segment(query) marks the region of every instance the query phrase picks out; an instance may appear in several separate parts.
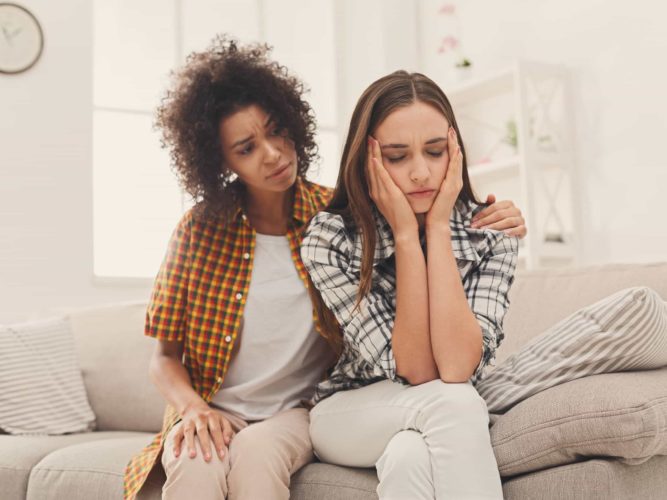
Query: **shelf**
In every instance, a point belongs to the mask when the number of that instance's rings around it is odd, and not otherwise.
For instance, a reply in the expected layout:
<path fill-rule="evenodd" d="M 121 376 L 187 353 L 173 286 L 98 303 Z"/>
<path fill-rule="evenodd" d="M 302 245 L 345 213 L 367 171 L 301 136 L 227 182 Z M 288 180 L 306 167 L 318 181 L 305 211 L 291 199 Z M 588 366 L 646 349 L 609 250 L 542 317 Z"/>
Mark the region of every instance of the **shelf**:
<path fill-rule="evenodd" d="M 498 175 L 518 174 L 520 161 L 518 156 L 515 156 L 507 158 L 489 162 L 478 163 L 473 165 L 468 165 L 468 174 L 471 179 L 476 179 Z"/>
<path fill-rule="evenodd" d="M 443 90 L 454 107 L 467 105 L 474 102 L 478 102 L 498 95 L 510 92 L 514 86 L 515 69 L 513 66 L 482 77 L 473 77 L 469 80 L 451 86 L 447 85 L 443 86 Z"/>

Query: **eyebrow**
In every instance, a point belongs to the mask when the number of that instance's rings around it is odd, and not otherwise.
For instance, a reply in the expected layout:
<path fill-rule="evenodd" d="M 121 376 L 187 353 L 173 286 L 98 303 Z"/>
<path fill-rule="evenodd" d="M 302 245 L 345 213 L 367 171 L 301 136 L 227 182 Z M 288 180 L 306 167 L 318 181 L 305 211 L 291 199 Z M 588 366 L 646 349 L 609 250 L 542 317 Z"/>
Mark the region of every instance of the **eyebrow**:
<path fill-rule="evenodd" d="M 254 135 L 251 135 L 232 144 L 231 148 L 229 149 L 232 149 L 238 146 L 246 143 L 253 139 Z M 265 129 L 269 127 L 269 126 L 274 120 L 272 116 L 269 116 L 264 126 Z"/>
<path fill-rule="evenodd" d="M 405 144 L 390 143 L 392 144 L 381 145 L 381 149 L 395 149 L 406 148 L 409 146 Z M 425 142 L 425 145 L 430 145 L 443 141 L 447 141 L 446 137 L 436 137 Z"/>

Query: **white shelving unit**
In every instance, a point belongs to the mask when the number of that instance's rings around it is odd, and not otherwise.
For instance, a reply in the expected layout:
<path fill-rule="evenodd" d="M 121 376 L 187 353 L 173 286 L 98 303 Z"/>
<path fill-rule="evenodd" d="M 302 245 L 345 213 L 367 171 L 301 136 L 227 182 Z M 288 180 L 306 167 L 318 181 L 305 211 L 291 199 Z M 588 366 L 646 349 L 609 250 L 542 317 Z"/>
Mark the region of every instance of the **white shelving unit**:
<path fill-rule="evenodd" d="M 483 199 L 492 192 L 500 199 L 511 199 L 520 207 L 527 222 L 528 236 L 521 242 L 519 267 L 532 269 L 576 264 L 577 242 L 574 172 L 574 140 L 572 132 L 571 100 L 567 70 L 561 66 L 525 61 L 518 61 L 507 68 L 451 86 L 440 83 L 454 109 L 466 149 L 469 176 L 474 190 Z"/>

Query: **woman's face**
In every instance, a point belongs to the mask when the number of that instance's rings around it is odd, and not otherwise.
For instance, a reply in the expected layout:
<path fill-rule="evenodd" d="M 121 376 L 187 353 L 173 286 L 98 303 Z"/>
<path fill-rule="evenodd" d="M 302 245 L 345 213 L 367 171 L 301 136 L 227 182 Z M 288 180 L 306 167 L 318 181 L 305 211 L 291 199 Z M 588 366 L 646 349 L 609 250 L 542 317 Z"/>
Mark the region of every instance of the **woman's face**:
<path fill-rule="evenodd" d="M 373 135 L 380 142 L 383 164 L 394 182 L 406 196 L 414 212 L 418 214 L 427 212 L 433 203 L 445 176 L 449 160 L 447 142 L 449 123 L 442 113 L 430 105 L 418 101 L 412 104 L 399 108 L 384 119 L 376 128 Z"/>
<path fill-rule="evenodd" d="M 297 175 L 297 157 L 294 143 L 289 139 L 285 130 L 281 130 L 273 119 L 258 105 L 250 105 L 221 120 L 219 128 L 225 166 L 235 173 L 250 190 L 260 191 L 283 192 L 292 187 Z"/>

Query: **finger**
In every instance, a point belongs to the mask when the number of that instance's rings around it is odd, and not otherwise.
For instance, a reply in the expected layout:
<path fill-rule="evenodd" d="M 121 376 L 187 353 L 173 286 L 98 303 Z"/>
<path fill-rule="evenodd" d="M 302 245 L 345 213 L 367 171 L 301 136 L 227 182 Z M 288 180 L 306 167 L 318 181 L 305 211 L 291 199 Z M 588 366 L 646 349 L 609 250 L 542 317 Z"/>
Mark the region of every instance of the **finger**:
<path fill-rule="evenodd" d="M 508 229 L 503 232 L 509 236 L 515 236 L 521 238 L 525 237 L 526 233 L 527 235 L 527 227 L 522 225 L 514 228 Z"/>
<path fill-rule="evenodd" d="M 448 139 L 448 152 L 451 159 L 455 153 L 458 146 L 458 139 L 456 133 L 455 128 L 450 126 L 448 133 L 449 134 Z"/>
<path fill-rule="evenodd" d="M 184 435 L 187 451 L 188 449 L 188 454 L 190 458 L 194 458 L 196 456 L 196 452 L 194 438 L 194 424 L 189 424 L 184 430 Z"/>
<path fill-rule="evenodd" d="M 378 185 L 381 190 L 381 196 L 396 190 L 400 191 L 398 187 L 381 161 L 376 158 L 374 158 L 375 169 L 378 181 Z"/>
<path fill-rule="evenodd" d="M 372 141 L 372 137 L 368 135 L 367 146 L 367 155 L 366 170 L 367 174 L 369 190 L 372 199 L 374 199 L 376 195 L 377 187 L 372 161 L 373 156 Z"/>
<path fill-rule="evenodd" d="M 199 441 L 205 461 L 210 461 L 211 457 L 211 441 L 209 432 L 208 427 L 208 421 L 206 420 L 197 424 L 197 437 Z"/>
<path fill-rule="evenodd" d="M 373 139 L 374 145 L 373 151 L 375 159 L 376 158 L 382 165 L 382 156 L 381 147 L 379 141 L 375 139 Z"/>
<path fill-rule="evenodd" d="M 448 144 L 449 162 L 446 177 L 452 179 L 458 179 L 462 174 L 462 153 L 458 141 L 455 129 L 450 126 Z"/>
<path fill-rule="evenodd" d="M 488 229 L 501 230 L 519 227 L 521 224 L 521 219 L 517 217 L 507 217 L 497 222 L 484 227 L 484 229 Z"/>
<path fill-rule="evenodd" d="M 492 204 L 496 202 L 496 198 L 494 194 L 490 193 L 487 196 L 485 204 Z M 477 216 L 478 215 L 474 216 L 477 217 Z M 475 220 L 474 217 L 473 220 Z"/>
<path fill-rule="evenodd" d="M 381 163 L 380 163 L 376 157 L 372 159 L 373 166 L 373 170 L 375 173 L 377 185 L 377 194 L 379 199 L 383 199 L 387 194 L 391 186 L 388 183 L 388 174 Z M 389 181 L 391 180 L 389 177 Z"/>
<path fill-rule="evenodd" d="M 493 213 L 498 210 L 503 209 L 507 209 L 513 207 L 513 202 L 506 200 L 498 202 L 493 201 L 490 206 L 486 207 L 475 215 L 472 220 L 477 221 Z"/>
<path fill-rule="evenodd" d="M 509 217 L 516 216 L 514 212 L 513 214 L 509 209 L 496 209 L 492 212 L 484 217 L 480 218 L 471 225 L 474 227 L 484 227 Z"/>
<path fill-rule="evenodd" d="M 218 416 L 212 416 L 209 421 L 209 428 L 211 437 L 219 458 L 222 459 L 224 455 L 224 450 L 225 444 L 220 424 L 218 420 Z"/>
<path fill-rule="evenodd" d="M 234 432 L 230 422 L 226 419 L 222 419 L 222 426 L 223 438 L 226 445 L 228 446 L 234 434 Z"/>
<path fill-rule="evenodd" d="M 184 435 L 182 426 L 175 432 L 174 436 L 173 451 L 175 457 L 179 457 L 181 450 L 182 446 L 182 442 L 184 438 Z"/>

